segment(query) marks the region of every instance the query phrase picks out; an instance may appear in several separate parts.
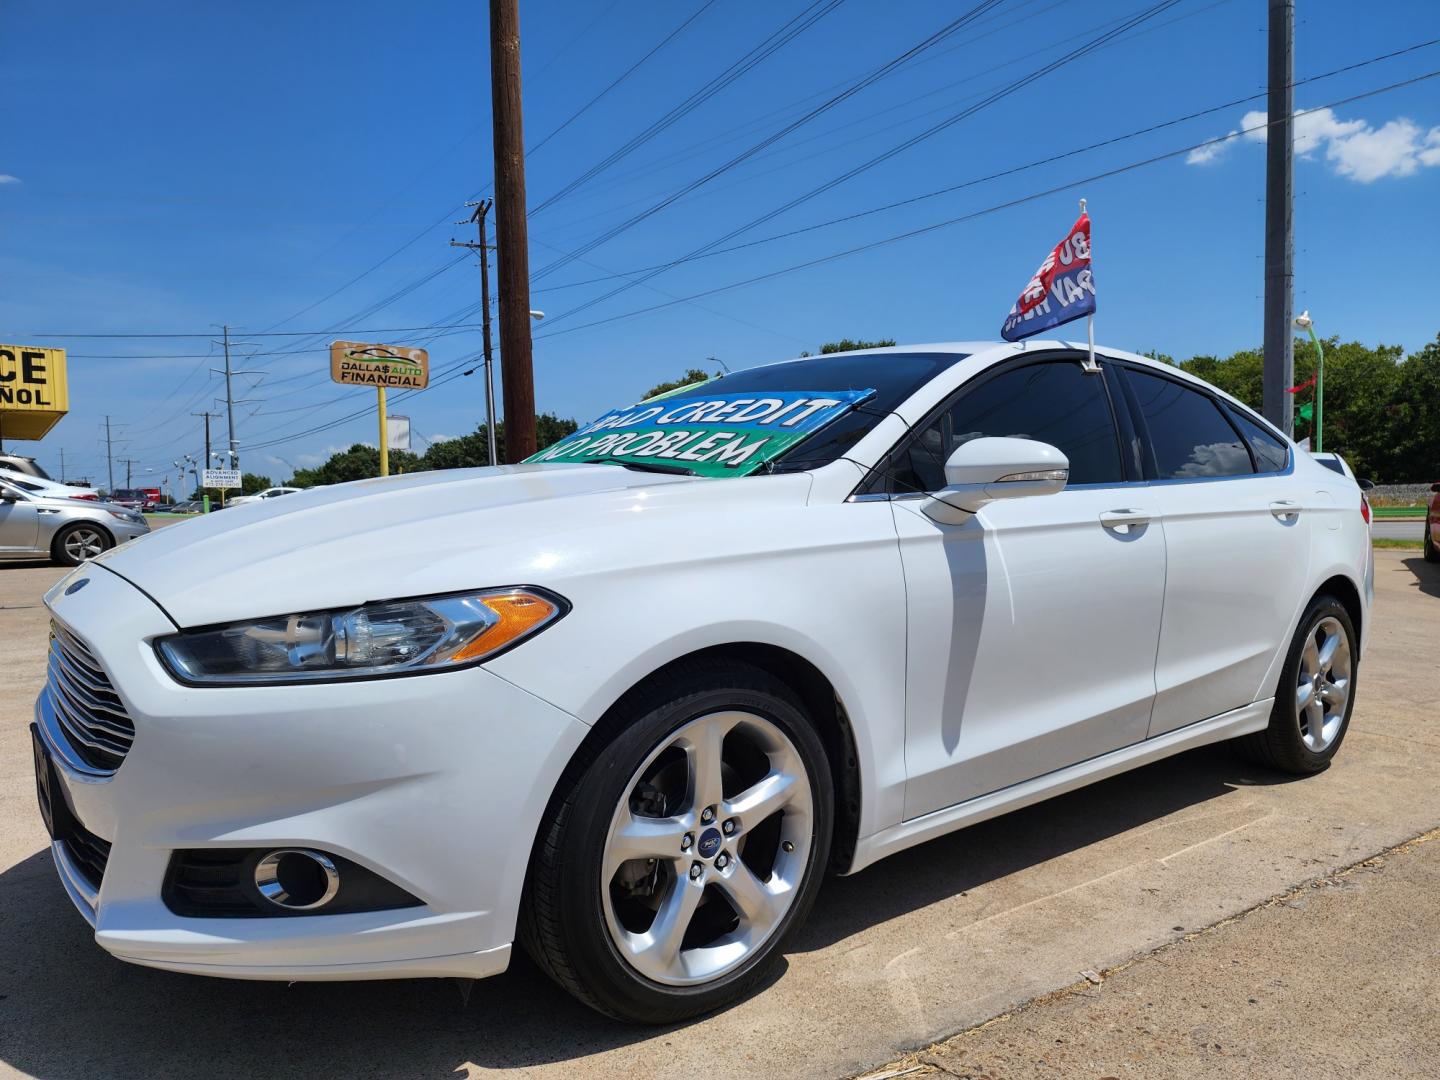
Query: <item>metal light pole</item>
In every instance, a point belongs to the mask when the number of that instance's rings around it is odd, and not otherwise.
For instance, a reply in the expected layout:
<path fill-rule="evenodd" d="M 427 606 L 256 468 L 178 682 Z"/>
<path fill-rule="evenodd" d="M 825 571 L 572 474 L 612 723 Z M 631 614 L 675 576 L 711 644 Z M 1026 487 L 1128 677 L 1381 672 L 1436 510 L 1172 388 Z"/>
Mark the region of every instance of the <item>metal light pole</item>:
<path fill-rule="evenodd" d="M 1315 453 L 1323 452 L 1324 356 L 1322 344 L 1315 332 L 1312 318 L 1307 309 L 1294 319 L 1294 323 L 1297 328 L 1307 331 L 1309 336 L 1317 351 L 1315 414 Z"/>

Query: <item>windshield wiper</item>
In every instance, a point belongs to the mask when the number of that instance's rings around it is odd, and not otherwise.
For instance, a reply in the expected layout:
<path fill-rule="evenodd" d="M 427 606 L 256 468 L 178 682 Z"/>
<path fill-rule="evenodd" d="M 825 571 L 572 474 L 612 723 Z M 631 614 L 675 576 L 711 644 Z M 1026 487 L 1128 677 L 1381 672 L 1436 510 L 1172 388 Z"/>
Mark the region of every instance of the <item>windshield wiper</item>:
<path fill-rule="evenodd" d="M 643 463 L 631 461 L 612 459 L 601 459 L 583 462 L 586 463 L 620 466 L 635 471 L 693 476 L 697 475 L 693 469 L 681 466 L 659 463 Z"/>

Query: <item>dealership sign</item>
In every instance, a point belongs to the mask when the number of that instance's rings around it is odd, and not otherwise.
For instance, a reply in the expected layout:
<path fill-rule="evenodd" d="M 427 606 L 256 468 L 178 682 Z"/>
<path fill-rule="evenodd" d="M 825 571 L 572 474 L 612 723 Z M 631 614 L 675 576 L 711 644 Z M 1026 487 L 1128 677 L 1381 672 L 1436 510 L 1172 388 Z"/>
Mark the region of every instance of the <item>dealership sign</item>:
<path fill-rule="evenodd" d="M 838 391 L 780 391 L 769 393 L 702 394 L 637 405 L 607 413 L 565 439 L 525 459 L 529 462 L 604 461 L 663 464 L 682 467 L 704 476 L 734 476 L 752 473 L 875 393 L 874 389 Z"/>
<path fill-rule="evenodd" d="M 423 389 L 428 385 L 429 363 L 428 351 L 421 349 L 343 341 L 335 341 L 330 345 L 332 381 L 342 384 L 413 390 Z"/>
<path fill-rule="evenodd" d="M 34 346 L 0 345 L 0 441 L 7 438 L 33 440 L 42 438 L 68 411 L 68 394 L 65 350 Z"/>

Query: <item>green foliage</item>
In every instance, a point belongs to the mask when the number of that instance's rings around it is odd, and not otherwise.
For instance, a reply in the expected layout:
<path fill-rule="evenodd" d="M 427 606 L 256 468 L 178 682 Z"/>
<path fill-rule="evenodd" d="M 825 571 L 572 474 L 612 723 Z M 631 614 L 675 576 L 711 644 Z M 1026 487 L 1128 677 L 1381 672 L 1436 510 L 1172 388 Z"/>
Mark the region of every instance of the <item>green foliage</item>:
<path fill-rule="evenodd" d="M 276 486 L 272 480 L 268 477 L 250 473 L 242 473 L 242 489 L 241 494 L 246 495 L 256 494 L 269 488 Z"/>
<path fill-rule="evenodd" d="M 472 434 L 432 443 L 423 456 L 404 451 L 391 451 L 389 455 L 390 471 L 394 474 L 427 470 L 477 467 L 489 464 L 486 426 L 482 423 Z M 355 444 L 315 468 L 297 470 L 289 485 L 304 488 L 379 476 L 379 454 L 377 449 L 363 444 Z M 574 432 L 579 425 L 572 419 L 562 419 L 549 412 L 536 417 L 537 447 L 542 449 Z M 503 462 L 505 453 L 504 424 L 502 420 L 496 431 L 499 454 Z"/>
<path fill-rule="evenodd" d="M 377 448 L 357 443 L 345 451 L 336 454 L 315 469 L 297 469 L 291 485 L 302 488 L 341 483 L 379 476 L 379 452 Z M 389 465 L 392 473 L 413 472 L 421 468 L 419 456 L 409 452 L 392 450 L 389 454 Z"/>
<path fill-rule="evenodd" d="M 896 345 L 896 339 L 878 339 L 873 341 L 857 340 L 844 338 L 837 341 L 822 344 L 819 348 L 820 355 L 877 348 L 892 347 Z M 808 357 L 812 355 L 808 351 L 800 353 L 800 357 Z"/>
<path fill-rule="evenodd" d="M 646 400 L 691 384 L 705 381 L 713 377 L 719 377 L 720 371 L 713 376 L 701 369 L 692 368 L 687 370 L 681 378 L 673 381 L 659 383 L 642 395 L 641 400 Z"/>
<path fill-rule="evenodd" d="M 1325 358 L 1324 410 L 1324 450 L 1342 453 L 1357 475 L 1385 483 L 1422 483 L 1440 477 L 1440 338 L 1406 358 L 1399 346 L 1370 346 L 1333 337 L 1322 341 Z M 1216 386 L 1259 411 L 1263 403 L 1263 355 L 1260 350 L 1242 350 L 1228 357 L 1198 356 L 1179 363 L 1182 369 Z M 1307 338 L 1295 340 L 1294 385 L 1302 385 L 1316 374 L 1317 353 L 1313 343 Z M 1295 394 L 1296 439 L 1313 435 L 1314 388 Z"/>

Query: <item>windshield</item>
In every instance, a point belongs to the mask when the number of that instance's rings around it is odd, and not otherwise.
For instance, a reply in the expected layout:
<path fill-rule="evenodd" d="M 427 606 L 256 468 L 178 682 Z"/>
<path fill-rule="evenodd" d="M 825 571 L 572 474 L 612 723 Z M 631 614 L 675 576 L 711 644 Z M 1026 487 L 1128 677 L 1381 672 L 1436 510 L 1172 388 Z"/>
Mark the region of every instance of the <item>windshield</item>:
<path fill-rule="evenodd" d="M 600 462 L 655 471 L 721 476 L 809 469 L 836 461 L 898 405 L 936 375 L 965 357 L 959 353 L 876 353 L 821 356 L 743 370 L 611 412 L 527 460 L 534 461 Z"/>

